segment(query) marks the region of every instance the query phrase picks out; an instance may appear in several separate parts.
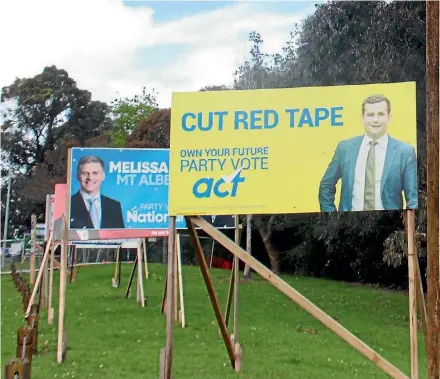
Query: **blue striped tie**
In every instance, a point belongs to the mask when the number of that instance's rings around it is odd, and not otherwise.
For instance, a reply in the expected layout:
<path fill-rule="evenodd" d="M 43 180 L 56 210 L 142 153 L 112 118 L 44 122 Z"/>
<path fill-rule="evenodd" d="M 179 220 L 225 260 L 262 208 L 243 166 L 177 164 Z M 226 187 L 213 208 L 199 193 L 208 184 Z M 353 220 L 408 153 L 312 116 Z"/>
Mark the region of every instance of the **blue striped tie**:
<path fill-rule="evenodd" d="M 99 222 L 99 218 L 97 208 L 95 204 L 95 201 L 98 199 L 94 198 L 96 199 L 88 199 L 89 207 L 89 212 L 92 222 L 94 226 L 94 229 L 99 229 L 100 227 Z"/>

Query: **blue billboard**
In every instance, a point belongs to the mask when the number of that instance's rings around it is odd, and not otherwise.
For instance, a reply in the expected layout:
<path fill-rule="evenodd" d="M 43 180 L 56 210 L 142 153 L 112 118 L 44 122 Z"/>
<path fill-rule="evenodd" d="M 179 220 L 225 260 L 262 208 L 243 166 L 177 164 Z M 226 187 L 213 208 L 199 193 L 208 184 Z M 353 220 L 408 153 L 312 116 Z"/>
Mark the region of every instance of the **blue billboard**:
<path fill-rule="evenodd" d="M 71 148 L 69 201 L 70 217 L 69 230 L 143 230 L 168 229 L 169 149 L 91 148 Z M 234 216 L 204 216 L 207 221 L 220 228 L 229 228 L 234 227 Z M 184 216 L 176 216 L 176 228 L 181 229 L 186 228 Z"/>

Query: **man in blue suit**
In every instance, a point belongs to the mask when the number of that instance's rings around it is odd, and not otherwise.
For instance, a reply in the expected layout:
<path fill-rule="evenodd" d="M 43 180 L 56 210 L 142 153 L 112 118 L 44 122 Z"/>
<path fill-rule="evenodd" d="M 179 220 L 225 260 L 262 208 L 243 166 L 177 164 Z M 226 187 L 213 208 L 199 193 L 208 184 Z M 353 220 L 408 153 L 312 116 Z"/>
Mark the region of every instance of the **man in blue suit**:
<path fill-rule="evenodd" d="M 319 192 L 319 200 L 321 212 L 331 212 L 337 210 L 334 202 L 337 182 L 342 178 L 339 211 L 386 210 L 398 210 L 403 209 L 403 191 L 408 209 L 417 209 L 418 205 L 417 163 L 415 151 L 411 145 L 395 139 L 388 135 L 387 128 L 391 115 L 390 101 L 384 95 L 371 95 L 362 102 L 362 118 L 365 134 L 339 142 L 333 157 L 320 183 Z"/>

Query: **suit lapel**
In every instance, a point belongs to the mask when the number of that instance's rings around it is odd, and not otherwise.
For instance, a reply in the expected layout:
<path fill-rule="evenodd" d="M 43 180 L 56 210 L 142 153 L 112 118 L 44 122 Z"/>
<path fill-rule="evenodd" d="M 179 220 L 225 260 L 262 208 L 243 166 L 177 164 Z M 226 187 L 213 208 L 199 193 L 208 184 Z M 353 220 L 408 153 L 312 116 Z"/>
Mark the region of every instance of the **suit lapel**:
<path fill-rule="evenodd" d="M 93 224 L 91 220 L 90 215 L 85 204 L 83 199 L 79 191 L 78 191 L 74 198 L 76 199 L 75 204 L 71 205 L 79 208 L 77 208 L 78 217 L 80 220 L 83 219 L 87 226 L 87 228 L 93 228 Z"/>
<path fill-rule="evenodd" d="M 349 171 L 348 175 L 349 183 L 348 189 L 349 193 L 347 198 L 350 199 L 350 204 L 351 206 L 352 193 L 354 182 L 356 164 L 359 152 L 363 138 L 363 136 L 359 136 L 353 141 L 353 145 L 351 149 L 349 149 L 349 152 L 347 157 L 349 166 Z"/>
<path fill-rule="evenodd" d="M 384 165 L 381 181 L 381 193 L 382 193 L 388 176 L 390 171 L 395 154 L 396 148 L 396 144 L 394 139 L 390 137 L 389 136 L 388 141 L 387 148 Z"/>
<path fill-rule="evenodd" d="M 107 220 L 107 215 L 108 207 L 104 206 L 105 198 L 102 196 L 104 195 L 100 195 L 101 213 L 101 221 L 100 228 L 104 228 L 106 227 L 105 222 L 106 218 Z"/>

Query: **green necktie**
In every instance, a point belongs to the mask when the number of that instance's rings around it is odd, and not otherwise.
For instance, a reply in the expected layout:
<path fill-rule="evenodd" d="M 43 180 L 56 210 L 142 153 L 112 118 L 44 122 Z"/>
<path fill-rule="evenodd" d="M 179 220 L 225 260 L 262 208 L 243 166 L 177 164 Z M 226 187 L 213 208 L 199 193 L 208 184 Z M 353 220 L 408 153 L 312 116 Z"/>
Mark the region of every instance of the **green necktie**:
<path fill-rule="evenodd" d="M 377 143 L 377 141 L 370 141 L 370 149 L 368 154 L 366 168 L 365 177 L 364 200 L 364 210 L 375 210 L 375 149 L 374 147 Z"/>

